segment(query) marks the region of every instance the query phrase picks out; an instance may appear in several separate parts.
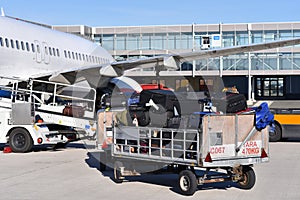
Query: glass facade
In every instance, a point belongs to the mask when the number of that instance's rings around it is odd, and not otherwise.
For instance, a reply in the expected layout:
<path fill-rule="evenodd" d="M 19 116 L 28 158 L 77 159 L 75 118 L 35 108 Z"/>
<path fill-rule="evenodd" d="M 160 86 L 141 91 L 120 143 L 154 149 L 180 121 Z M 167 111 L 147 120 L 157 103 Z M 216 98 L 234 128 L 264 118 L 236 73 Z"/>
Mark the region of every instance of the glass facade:
<path fill-rule="evenodd" d="M 279 40 L 290 39 L 294 37 L 300 37 L 300 29 L 286 30 L 275 29 L 277 30 L 243 30 L 239 31 L 235 30 L 229 31 L 222 31 L 192 32 L 174 31 L 174 26 L 169 32 L 165 30 L 161 32 L 157 31 L 145 32 L 114 34 L 96 34 L 94 38 L 96 42 L 100 43 L 105 49 L 117 52 L 114 57 L 121 57 L 126 58 L 158 55 L 161 53 L 153 52 L 151 53 L 146 51 L 157 50 L 167 51 L 169 52 L 201 50 L 201 36 L 205 35 L 209 37 L 214 34 L 219 34 L 221 37 L 221 43 L 222 47 L 229 47 L 237 45 L 244 45 L 256 43 L 269 42 Z M 289 70 L 300 69 L 300 52 L 275 52 L 270 53 L 255 53 L 250 56 L 251 70 Z M 234 55 L 221 58 L 223 63 L 223 70 L 248 70 L 249 65 L 248 54 L 244 54 L 240 55 Z M 220 70 L 220 58 L 201 60 L 196 61 L 195 70 L 198 71 Z M 185 71 L 192 70 L 193 67 L 186 63 L 185 62 L 180 70 Z M 130 51 L 141 50 L 143 51 L 139 55 L 131 55 Z M 129 51 L 128 55 L 121 55 L 125 51 Z M 117 53 L 122 50 L 124 51 L 120 54 Z"/>
<path fill-rule="evenodd" d="M 188 25 L 160 26 L 122 27 L 96 27 L 92 36 L 93 40 L 98 43 L 106 49 L 116 58 L 128 59 L 160 55 L 164 54 L 188 52 L 221 47 L 230 47 L 238 45 L 244 45 L 281 40 L 290 39 L 294 37 L 300 37 L 300 22 L 290 23 L 281 22 L 281 23 L 264 23 L 240 24 L 198 25 L 194 24 Z M 264 70 L 269 71 L 276 70 L 300 70 L 300 44 L 294 47 L 283 49 L 276 49 L 271 51 L 250 53 L 250 56 L 246 54 L 233 55 L 220 58 L 198 60 L 195 62 L 195 71 L 210 71 L 217 70 L 230 71 L 243 71 L 248 70 L 250 62 L 251 70 Z M 192 63 L 182 63 L 181 71 L 189 71 L 194 69 Z M 216 34 L 220 40 L 220 46 L 214 46 L 213 39 Z M 210 44 L 204 43 L 204 39 L 210 38 Z"/>

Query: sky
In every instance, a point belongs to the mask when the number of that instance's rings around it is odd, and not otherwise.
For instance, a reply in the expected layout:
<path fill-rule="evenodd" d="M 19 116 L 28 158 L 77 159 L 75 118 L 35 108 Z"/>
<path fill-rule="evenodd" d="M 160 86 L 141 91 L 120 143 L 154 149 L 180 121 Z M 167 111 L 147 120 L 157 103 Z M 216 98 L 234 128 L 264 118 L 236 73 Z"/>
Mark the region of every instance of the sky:
<path fill-rule="evenodd" d="M 3 8 L 6 15 L 46 24 L 51 25 L 83 25 L 100 27 L 103 26 L 132 26 L 155 25 L 199 24 L 240 23 L 263 22 L 287 22 L 300 21 L 300 1 L 292 0 L 275 0 L 271 1 L 255 0 L 248 1 L 246 0 L 187 0 L 183 1 L 175 0 L 104 0 L 51 0 L 47 1 L 37 0 L 0 0 L 0 6 Z"/>

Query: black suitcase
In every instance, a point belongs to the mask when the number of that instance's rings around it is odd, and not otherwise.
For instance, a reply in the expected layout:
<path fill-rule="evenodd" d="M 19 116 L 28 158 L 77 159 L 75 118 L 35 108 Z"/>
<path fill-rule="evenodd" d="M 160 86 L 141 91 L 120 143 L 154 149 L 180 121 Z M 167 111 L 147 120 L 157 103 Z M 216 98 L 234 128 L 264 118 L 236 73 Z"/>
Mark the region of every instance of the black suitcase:
<path fill-rule="evenodd" d="M 146 126 L 149 125 L 150 122 L 149 111 L 145 109 L 145 108 L 138 105 L 130 105 L 129 108 L 129 113 L 132 121 L 135 118 L 137 118 L 138 122 L 138 125 L 142 126 Z"/>
<path fill-rule="evenodd" d="M 215 105 L 217 107 L 218 111 L 221 111 L 225 113 L 236 113 L 244 110 L 247 109 L 247 104 L 245 96 L 242 94 L 230 93 L 226 93 L 225 97 L 223 97 L 219 99 L 218 98 L 213 100 L 213 105 Z"/>
<path fill-rule="evenodd" d="M 174 111 L 174 105 L 179 113 L 180 111 L 180 107 L 179 102 L 176 96 L 172 91 L 166 90 L 143 90 L 140 94 L 140 100 L 139 104 L 144 106 L 152 99 L 154 103 L 160 105 L 165 109 L 168 111 Z"/>
<path fill-rule="evenodd" d="M 145 112 L 148 111 L 150 121 L 149 126 L 164 128 L 178 128 L 180 124 L 180 105 L 178 100 L 175 94 L 171 91 L 166 90 L 162 90 L 156 89 L 158 90 L 143 90 L 140 94 L 140 96 L 139 107 L 143 107 L 145 110 Z M 158 106 L 158 109 L 152 106 L 150 107 L 145 105 L 151 100 Z"/>

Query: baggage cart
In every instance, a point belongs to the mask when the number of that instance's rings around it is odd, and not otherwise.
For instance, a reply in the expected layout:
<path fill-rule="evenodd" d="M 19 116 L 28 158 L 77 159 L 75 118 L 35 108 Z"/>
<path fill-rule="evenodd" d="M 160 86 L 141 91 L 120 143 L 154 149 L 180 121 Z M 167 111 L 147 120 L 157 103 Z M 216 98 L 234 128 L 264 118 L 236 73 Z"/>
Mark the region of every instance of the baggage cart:
<path fill-rule="evenodd" d="M 98 113 L 98 145 L 103 152 L 100 154 L 101 170 L 105 170 L 105 166 L 113 162 L 114 176 L 115 183 L 122 183 L 127 176 L 134 176 L 152 172 L 159 173 L 175 172 L 179 174 L 178 182 L 178 186 L 182 194 L 187 195 L 193 195 L 196 190 L 198 185 L 217 182 L 230 181 L 236 182 L 241 189 L 251 189 L 255 184 L 255 173 L 253 169 L 253 164 L 269 162 L 269 153 L 268 126 L 272 121 L 272 115 L 265 106 L 260 108 L 255 111 L 233 114 L 219 115 L 211 113 L 201 117 L 198 128 L 189 128 L 189 118 L 181 121 L 180 128 L 176 129 L 169 128 L 147 127 L 125 125 L 119 122 L 117 116 L 123 111 L 103 111 Z M 225 172 L 221 174 L 211 174 L 210 170 L 221 170 Z M 201 175 L 196 171 L 199 169 L 205 169 L 205 173 Z"/>

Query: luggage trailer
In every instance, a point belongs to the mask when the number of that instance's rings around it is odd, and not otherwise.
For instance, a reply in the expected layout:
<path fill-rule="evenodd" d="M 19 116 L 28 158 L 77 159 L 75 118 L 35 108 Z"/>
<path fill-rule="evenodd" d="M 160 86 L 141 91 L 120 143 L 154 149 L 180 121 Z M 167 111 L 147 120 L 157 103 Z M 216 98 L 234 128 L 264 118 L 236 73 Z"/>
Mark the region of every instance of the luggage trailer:
<path fill-rule="evenodd" d="M 0 139 L 0 143 L 4 144 L 8 143 L 13 152 L 19 152 L 21 153 L 30 151 L 34 145 L 50 145 L 56 147 L 63 147 L 69 142 L 85 138 L 90 138 L 95 136 L 96 126 L 96 122 L 94 118 L 95 112 L 96 91 L 94 89 L 51 82 L 39 80 L 30 80 L 24 81 L 11 79 L 11 86 L 2 86 L 0 91 L 4 94 L 0 99 L 0 126 L 1 130 Z M 91 92 L 89 97 L 80 97 L 78 92 L 87 92 Z M 76 106 L 76 109 L 72 109 L 72 104 L 78 104 L 83 106 Z M 69 91 L 62 93 L 64 88 Z M 79 112 L 77 108 L 82 108 Z M 89 109 L 86 105 L 90 105 Z M 68 108 L 67 112 L 64 111 Z"/>
<path fill-rule="evenodd" d="M 150 172 L 159 173 L 179 173 L 178 184 L 181 193 L 185 195 L 193 195 L 196 190 L 198 185 L 227 181 L 232 181 L 237 183 L 240 188 L 245 189 L 250 189 L 255 185 L 256 177 L 253 168 L 253 164 L 269 162 L 269 154 L 268 125 L 273 120 L 268 108 L 264 109 L 259 109 L 255 112 L 223 115 L 209 114 L 201 118 L 199 128 L 188 129 L 189 120 L 185 121 L 182 129 L 177 129 L 150 127 L 125 126 L 118 124 L 115 116 L 119 111 L 103 111 L 98 113 L 98 124 L 97 137 L 98 145 L 102 152 L 100 154 L 100 170 L 105 170 L 107 164 L 112 163 L 114 171 L 114 179 L 116 183 L 122 183 L 127 176 L 135 176 Z M 211 170 L 219 170 L 226 171 L 222 174 L 211 174 Z M 205 169 L 204 174 L 200 175 L 198 169 Z"/>

